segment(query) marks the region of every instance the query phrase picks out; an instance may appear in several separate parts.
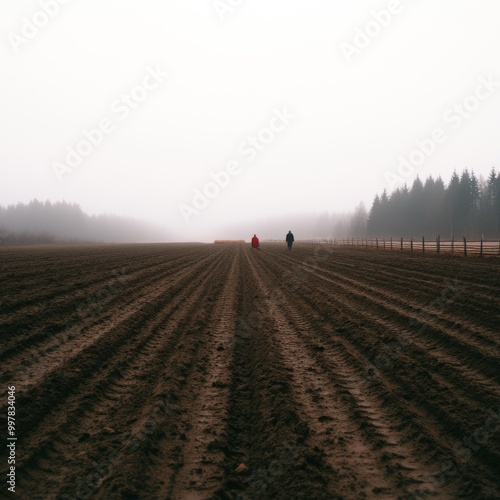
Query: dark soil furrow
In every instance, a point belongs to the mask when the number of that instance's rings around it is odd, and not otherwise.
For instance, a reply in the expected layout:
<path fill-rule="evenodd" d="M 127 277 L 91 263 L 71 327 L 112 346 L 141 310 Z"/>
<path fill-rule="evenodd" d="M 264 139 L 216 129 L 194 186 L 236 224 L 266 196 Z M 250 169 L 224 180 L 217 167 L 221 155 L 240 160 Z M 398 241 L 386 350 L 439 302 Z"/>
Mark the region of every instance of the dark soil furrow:
<path fill-rule="evenodd" d="M 164 499 L 371 498 L 416 500 L 422 498 L 494 499 L 500 497 L 500 349 L 500 259 L 463 258 L 347 248 L 299 243 L 288 253 L 285 244 L 262 244 L 260 251 L 241 244 L 212 245 L 192 244 L 0 248 L 0 278 L 5 294 L 0 298 L 1 380 L 5 386 L 16 385 L 16 494 L 23 499 L 83 500 Z M 112 270 L 123 271 L 121 283 Z M 7 399 L 0 406 L 5 419 Z M 0 474 L 8 472 L 4 461 Z"/>

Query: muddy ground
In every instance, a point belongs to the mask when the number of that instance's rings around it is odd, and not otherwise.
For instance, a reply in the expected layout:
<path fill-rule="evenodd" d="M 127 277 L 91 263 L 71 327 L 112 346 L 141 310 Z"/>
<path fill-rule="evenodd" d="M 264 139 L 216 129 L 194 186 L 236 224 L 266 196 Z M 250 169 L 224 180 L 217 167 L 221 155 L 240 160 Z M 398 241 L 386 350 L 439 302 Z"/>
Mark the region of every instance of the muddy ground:
<path fill-rule="evenodd" d="M 24 499 L 240 499 L 281 498 L 336 499 L 500 498 L 500 260 L 400 253 L 299 244 L 288 254 L 285 244 L 262 244 L 260 252 L 243 245 L 169 245 L 0 248 L 0 370 L 2 437 L 7 429 L 7 387 L 16 386 L 16 497 Z M 2 478 L 8 472 L 6 457 L 0 464 Z M 3 482 L 0 497 L 13 497 Z"/>

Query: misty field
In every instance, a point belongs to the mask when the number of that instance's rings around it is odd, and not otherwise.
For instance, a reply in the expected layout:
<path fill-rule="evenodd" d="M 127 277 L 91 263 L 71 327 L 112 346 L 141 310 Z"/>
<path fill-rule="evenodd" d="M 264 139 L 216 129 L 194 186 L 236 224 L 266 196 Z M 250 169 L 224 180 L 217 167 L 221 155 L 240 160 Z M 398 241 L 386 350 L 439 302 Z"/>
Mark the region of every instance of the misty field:
<path fill-rule="evenodd" d="M 18 499 L 145 499 L 376 498 L 500 498 L 500 260 L 416 254 L 298 244 L 288 253 L 285 244 L 262 244 L 260 252 L 243 243 L 214 245 L 194 244 L 0 248 L 2 294 L 0 307 L 2 407 L 3 429 L 7 429 L 7 387 L 15 387 L 15 479 Z M 0 472 L 5 479 L 9 468 L 3 459 Z M 0 496 L 7 494 L 5 482 Z"/>

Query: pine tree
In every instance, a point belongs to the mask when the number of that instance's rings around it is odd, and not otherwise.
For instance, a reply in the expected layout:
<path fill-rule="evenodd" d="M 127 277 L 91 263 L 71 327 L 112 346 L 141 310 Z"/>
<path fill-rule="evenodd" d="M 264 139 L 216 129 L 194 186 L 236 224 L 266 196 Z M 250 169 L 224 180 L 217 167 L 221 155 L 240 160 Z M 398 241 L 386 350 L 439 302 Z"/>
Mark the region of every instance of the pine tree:
<path fill-rule="evenodd" d="M 447 209 L 449 210 L 448 225 L 450 233 L 450 238 L 453 238 L 460 230 L 458 229 L 459 225 L 460 217 L 459 205 L 460 203 L 460 179 L 456 171 L 454 171 L 447 189 Z"/>
<path fill-rule="evenodd" d="M 368 214 L 365 205 L 361 202 L 356 208 L 353 216 L 351 220 L 351 224 L 350 231 L 352 237 L 361 239 L 366 237 L 367 233 L 367 228 Z"/>
<path fill-rule="evenodd" d="M 493 167 L 487 180 L 478 179 L 473 171 L 464 170 L 460 177 L 455 170 L 447 187 L 440 176 L 435 181 L 430 175 L 423 184 L 417 176 L 409 191 L 406 185 L 402 188 L 398 188 L 389 196 L 386 190 L 380 195 L 376 195 L 367 219 L 367 233 L 373 237 L 401 236 L 406 238 L 424 236 L 434 238 L 438 236 L 459 238 L 464 237 L 477 239 L 482 236 L 497 239 L 500 235 L 500 176 Z"/>

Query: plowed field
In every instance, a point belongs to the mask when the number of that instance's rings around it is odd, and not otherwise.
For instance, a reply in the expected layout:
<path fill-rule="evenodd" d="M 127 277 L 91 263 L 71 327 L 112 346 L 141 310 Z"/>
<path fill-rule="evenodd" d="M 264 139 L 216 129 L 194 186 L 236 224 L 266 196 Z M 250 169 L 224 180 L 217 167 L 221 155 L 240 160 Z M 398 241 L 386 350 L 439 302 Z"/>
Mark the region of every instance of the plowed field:
<path fill-rule="evenodd" d="M 7 428 L 7 387 L 16 387 L 16 496 L 23 499 L 203 499 L 318 498 L 333 499 L 500 498 L 500 260 L 392 253 L 297 244 L 289 254 L 285 244 L 264 244 L 259 252 L 244 244 L 0 248 L 1 415 L 3 437 Z M 2 478 L 7 477 L 7 458 L 1 462 Z M 0 497 L 10 495 L 4 478 Z"/>

